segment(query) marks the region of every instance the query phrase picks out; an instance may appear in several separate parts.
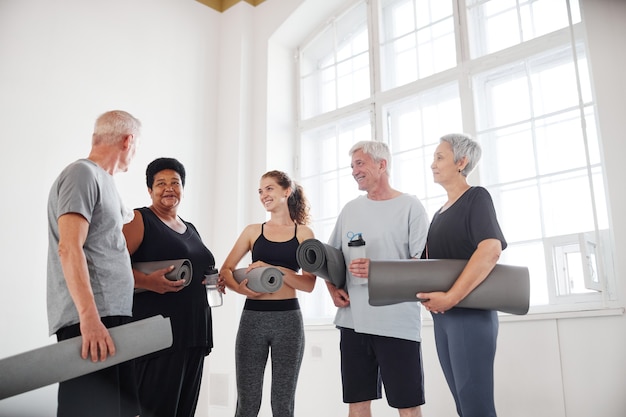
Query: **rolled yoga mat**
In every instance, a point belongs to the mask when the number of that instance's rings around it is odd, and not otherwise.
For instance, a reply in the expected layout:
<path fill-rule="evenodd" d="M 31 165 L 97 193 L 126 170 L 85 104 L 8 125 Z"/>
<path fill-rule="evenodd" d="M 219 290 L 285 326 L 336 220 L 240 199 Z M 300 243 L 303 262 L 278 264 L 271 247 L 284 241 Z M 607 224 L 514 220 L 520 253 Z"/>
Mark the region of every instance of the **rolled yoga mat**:
<path fill-rule="evenodd" d="M 90 358 L 82 359 L 81 355 L 82 340 L 81 336 L 76 337 L 6 358 L 0 360 L 0 400 L 55 383 L 64 381 L 112 366 L 171 346 L 173 342 L 170 319 L 158 316 L 148 318 L 108 329 L 116 348 L 116 354 L 107 358 L 104 362 L 92 362 Z"/>
<path fill-rule="evenodd" d="M 182 279 L 186 280 L 184 286 L 188 285 L 191 283 L 193 272 L 191 261 L 187 259 L 178 259 L 174 260 L 169 260 L 145 262 L 139 262 L 133 263 L 132 267 L 146 274 L 150 274 L 156 270 L 165 268 L 174 265 L 174 269 L 165 275 L 166 278 L 172 281 L 176 281 Z"/>
<path fill-rule="evenodd" d="M 314 274 L 332 283 L 338 288 L 344 288 L 345 284 L 346 272 L 345 261 L 342 251 L 320 241 L 316 239 L 307 239 L 300 243 L 296 252 L 296 256 L 298 263 L 303 270 Z"/>
<path fill-rule="evenodd" d="M 278 291 L 282 287 L 283 281 L 283 274 L 279 269 L 272 267 L 260 267 L 252 269 L 249 273 L 245 273 L 247 268 L 236 269 L 233 273 L 235 279 L 239 284 L 245 279 L 249 279 L 247 286 L 253 291 L 261 293 L 270 293 Z"/>
<path fill-rule="evenodd" d="M 447 291 L 451 287 L 466 265 L 467 260 L 443 260 L 429 259 L 427 260 L 408 260 L 370 261 L 368 284 L 369 296 L 369 304 L 375 306 L 387 305 L 409 301 L 417 301 L 416 294 L 422 292 Z M 529 272 L 527 267 L 497 264 L 485 280 L 456 306 L 461 307 L 502 311 L 502 312 L 520 315 L 527 314 L 529 307 L 530 289 Z"/>

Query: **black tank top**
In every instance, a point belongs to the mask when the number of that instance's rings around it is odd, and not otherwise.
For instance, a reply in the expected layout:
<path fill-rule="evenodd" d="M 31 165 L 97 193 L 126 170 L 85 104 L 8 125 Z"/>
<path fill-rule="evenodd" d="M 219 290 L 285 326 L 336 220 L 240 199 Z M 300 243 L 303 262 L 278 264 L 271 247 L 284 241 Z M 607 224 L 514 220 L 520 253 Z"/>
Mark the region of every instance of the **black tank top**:
<path fill-rule="evenodd" d="M 299 271 L 300 267 L 297 261 L 296 252 L 299 245 L 297 238 L 297 223 L 293 238 L 284 242 L 276 242 L 268 240 L 263 233 L 265 223 L 263 223 L 261 234 L 254 243 L 252 250 L 252 261 L 262 261 L 272 265 L 285 267 L 295 271 Z"/>
<path fill-rule="evenodd" d="M 142 215 L 144 226 L 144 232 L 143 241 L 131 257 L 133 262 L 187 258 L 191 261 L 193 269 L 193 277 L 191 283 L 181 291 L 162 294 L 150 291 L 141 292 L 134 295 L 133 320 L 137 320 L 157 315 L 162 315 L 170 318 L 174 337 L 173 346 L 177 348 L 194 346 L 207 348 L 207 355 L 213 345 L 211 311 L 207 304 L 206 289 L 202 283 L 204 270 L 215 265 L 214 255 L 203 243 L 199 234 L 193 224 L 183 220 L 188 229 L 183 233 L 178 233 L 167 226 L 148 207 L 138 208 Z"/>

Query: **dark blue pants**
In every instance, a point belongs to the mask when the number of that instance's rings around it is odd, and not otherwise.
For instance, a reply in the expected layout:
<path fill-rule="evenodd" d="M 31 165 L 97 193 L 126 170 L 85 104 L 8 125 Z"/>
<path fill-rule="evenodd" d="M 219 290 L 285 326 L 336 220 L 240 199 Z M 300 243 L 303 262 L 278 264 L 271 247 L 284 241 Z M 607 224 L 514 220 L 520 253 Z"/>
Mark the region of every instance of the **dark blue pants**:
<path fill-rule="evenodd" d="M 462 417 L 496 417 L 494 398 L 494 379 L 493 370 L 496 348 L 496 342 L 498 330 L 498 319 L 496 311 L 458 308 L 454 308 L 442 314 L 433 314 L 435 338 L 438 357 L 448 384 L 456 403 L 458 415 Z"/>

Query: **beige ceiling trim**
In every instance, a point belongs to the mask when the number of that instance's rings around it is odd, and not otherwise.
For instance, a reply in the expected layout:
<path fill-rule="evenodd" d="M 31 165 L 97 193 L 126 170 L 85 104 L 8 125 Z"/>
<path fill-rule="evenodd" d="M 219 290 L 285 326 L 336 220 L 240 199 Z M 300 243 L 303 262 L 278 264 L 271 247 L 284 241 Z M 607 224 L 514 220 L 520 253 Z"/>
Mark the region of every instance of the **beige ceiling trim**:
<path fill-rule="evenodd" d="M 266 0 L 197 0 L 197 1 L 214 9 L 220 12 L 223 12 L 232 6 L 239 2 L 244 1 L 254 6 L 257 6 Z"/>

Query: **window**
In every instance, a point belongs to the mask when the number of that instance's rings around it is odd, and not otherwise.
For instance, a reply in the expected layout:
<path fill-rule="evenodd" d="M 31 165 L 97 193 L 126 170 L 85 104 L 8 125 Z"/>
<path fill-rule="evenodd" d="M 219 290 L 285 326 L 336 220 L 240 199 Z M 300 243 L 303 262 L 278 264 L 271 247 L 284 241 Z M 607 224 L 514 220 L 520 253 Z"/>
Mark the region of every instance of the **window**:
<path fill-rule="evenodd" d="M 581 21 L 579 6 L 577 0 L 566 1 L 562 0 L 466 0 L 469 29 L 467 35 L 470 40 L 471 57 L 475 58 L 493 53 L 531 40 L 547 34 L 553 33 L 570 26 L 569 18 L 571 14 L 571 25 Z"/>
<path fill-rule="evenodd" d="M 364 99 L 370 96 L 370 72 L 366 4 L 361 2 L 342 16 L 325 27 L 307 46 L 300 55 L 301 93 L 301 114 L 306 118 L 329 112 Z"/>
<path fill-rule="evenodd" d="M 392 152 L 392 186 L 419 197 L 431 217 L 445 200 L 445 190 L 433 182 L 430 167 L 433 152 L 443 134 L 460 131 L 469 133 L 481 143 L 484 157 L 468 181 L 486 187 L 493 197 L 499 220 L 509 244 L 499 262 L 529 267 L 531 278 L 531 308 L 538 310 L 602 307 L 615 296 L 601 151 L 583 23 L 577 0 L 352 0 L 298 49 L 300 82 L 300 178 L 312 202 L 313 227 L 319 240 L 326 241 L 342 206 L 359 193 L 351 175 L 348 150 L 357 140 L 372 139 L 388 142 Z M 313 293 L 302 297 L 305 320 L 310 323 L 328 320 L 336 311 L 322 283 Z"/>
<path fill-rule="evenodd" d="M 311 214 L 314 220 L 312 227 L 317 238 L 326 242 L 334 227 L 336 218 L 343 205 L 360 194 L 351 175 L 350 161 L 347 157 L 349 149 L 357 142 L 363 139 L 372 137 L 369 112 L 361 112 L 331 123 L 303 132 L 301 139 L 301 154 L 307 156 L 301 158 L 300 181 L 312 206 Z M 335 307 L 327 292 L 325 285 L 318 279 L 312 296 L 299 297 L 306 323 L 327 323 L 334 317 Z"/>
<path fill-rule="evenodd" d="M 414 1 L 380 0 L 380 6 L 382 22 L 380 28 L 381 37 L 380 48 L 382 56 L 380 70 L 383 78 L 382 89 L 385 90 L 415 81 L 456 66 L 456 51 L 453 6 L 452 1 Z"/>
<path fill-rule="evenodd" d="M 548 281 L 550 284 L 548 293 L 551 304 L 568 303 L 573 298 L 580 302 L 592 300 L 599 294 L 606 292 L 603 283 L 601 276 L 605 274 L 605 263 L 599 261 L 599 254 L 602 249 L 607 253 L 606 257 L 610 265 L 612 259 L 610 250 L 600 248 L 608 244 L 608 230 L 602 230 L 597 233 L 581 233 L 547 238 L 544 244 L 545 258 L 550 276 Z"/>

